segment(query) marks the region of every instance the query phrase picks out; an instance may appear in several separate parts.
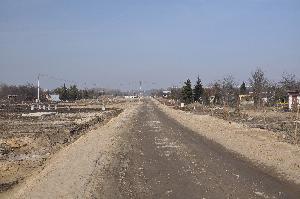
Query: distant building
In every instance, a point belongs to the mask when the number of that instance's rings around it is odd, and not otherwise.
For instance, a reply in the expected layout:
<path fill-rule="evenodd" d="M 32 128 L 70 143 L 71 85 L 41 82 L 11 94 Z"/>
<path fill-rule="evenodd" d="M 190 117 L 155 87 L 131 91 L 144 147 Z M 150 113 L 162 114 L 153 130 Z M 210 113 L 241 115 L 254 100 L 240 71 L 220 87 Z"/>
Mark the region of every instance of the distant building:
<path fill-rule="evenodd" d="M 248 95 L 246 94 L 244 95 L 239 95 L 239 100 L 241 105 L 253 105 L 254 103 L 253 97 L 252 94 L 248 94 Z"/>
<path fill-rule="evenodd" d="M 171 91 L 165 90 L 167 91 L 163 91 L 163 96 L 164 98 L 168 98 L 171 94 Z"/>
<path fill-rule="evenodd" d="M 289 108 L 290 110 L 294 109 L 298 109 L 297 108 L 300 104 L 300 92 L 299 90 L 295 90 L 293 91 L 288 91 L 288 102 Z"/>
<path fill-rule="evenodd" d="M 8 95 L 8 100 L 12 101 L 16 101 L 18 97 L 18 95 Z"/>
<path fill-rule="evenodd" d="M 54 95 L 50 95 L 49 94 L 50 98 L 49 100 L 53 102 L 57 102 L 61 101 L 59 97 L 61 97 L 59 95 L 55 94 Z"/>
<path fill-rule="evenodd" d="M 134 95 L 130 96 L 124 96 L 125 99 L 134 99 L 139 97 L 135 95 Z"/>

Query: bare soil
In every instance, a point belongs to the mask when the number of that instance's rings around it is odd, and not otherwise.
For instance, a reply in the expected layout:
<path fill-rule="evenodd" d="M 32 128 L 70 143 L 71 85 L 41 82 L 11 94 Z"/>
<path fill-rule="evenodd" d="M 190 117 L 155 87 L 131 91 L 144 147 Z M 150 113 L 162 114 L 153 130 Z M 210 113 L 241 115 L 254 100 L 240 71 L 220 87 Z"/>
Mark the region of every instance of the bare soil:
<path fill-rule="evenodd" d="M 172 109 L 155 101 L 145 100 L 146 101 L 131 104 L 123 112 L 103 126 L 99 126 L 85 134 L 71 144 L 59 151 L 46 161 L 44 168 L 30 177 L 10 191 L 2 194 L 1 198 L 148 198 L 299 198 L 300 190 L 299 185 L 286 181 L 271 171 L 266 170 L 263 165 L 257 165 L 238 154 L 238 147 L 233 152 L 228 146 L 239 146 L 240 134 L 252 144 L 256 143 L 249 135 L 244 135 L 245 128 L 238 129 L 230 127 L 225 123 L 209 123 L 206 117 L 200 117 L 201 121 L 194 118 L 200 116 Z M 220 142 L 214 134 L 223 134 L 223 127 L 227 136 L 219 137 L 228 142 L 228 144 Z M 208 124 L 201 124 L 201 130 L 190 125 L 196 122 L 204 122 Z M 186 121 L 185 125 L 182 125 L 182 120 Z M 213 126 L 220 126 L 216 130 Z M 229 134 L 231 140 L 226 139 Z M 268 142 L 262 139 L 263 144 Z M 258 152 L 254 148 L 253 153 Z"/>
<path fill-rule="evenodd" d="M 123 109 L 111 107 L 102 112 L 102 105 L 95 103 L 93 107 L 81 106 L 76 103 L 69 103 L 69 105 L 59 104 L 57 110 L 51 110 L 55 114 L 47 115 L 39 114 L 38 110 L 30 111 L 30 104 L 18 104 L 2 105 L 0 112 L 0 192 L 6 191 L 14 186 L 30 175 L 36 170 L 42 168 L 46 160 L 53 154 L 62 148 L 68 145 L 76 140 L 90 129 L 95 128 L 95 125 L 103 124 L 113 117 L 117 116 Z M 37 117 L 31 115 L 42 115 Z M 43 110 L 43 112 L 48 112 Z"/>
<path fill-rule="evenodd" d="M 121 113 L 118 117 L 113 118 L 104 125 L 97 125 L 96 128 L 83 135 L 74 142 L 60 150 L 49 158 L 46 162 L 43 169 L 35 173 L 24 181 L 10 190 L 0 195 L 3 198 L 95 198 L 96 192 L 106 189 L 105 183 L 107 182 L 103 178 L 104 173 L 108 167 L 109 168 L 113 158 L 118 154 L 120 135 L 132 122 L 129 122 L 136 111 L 138 105 L 123 104 L 125 111 Z"/>
<path fill-rule="evenodd" d="M 266 169 L 276 173 L 286 179 L 293 182 L 300 184 L 300 146 L 284 142 L 278 138 L 278 133 L 268 130 L 257 128 L 252 128 L 240 123 L 229 121 L 208 115 L 201 115 L 190 112 L 175 109 L 162 104 L 156 100 L 155 102 L 169 117 L 173 118 L 181 124 L 206 137 L 222 145 L 229 150 L 237 153 L 253 162 L 257 165 L 262 165 L 267 167 Z"/>
<path fill-rule="evenodd" d="M 163 97 L 158 99 L 161 103 L 173 108 L 201 115 L 208 115 L 216 117 L 223 120 L 232 121 L 239 123 L 251 128 L 257 128 L 264 129 L 275 132 L 278 140 L 293 144 L 300 144 L 300 128 L 295 132 L 297 122 L 300 127 L 300 117 L 297 121 L 297 114 L 294 112 L 288 112 L 272 107 L 263 107 L 259 109 L 255 109 L 252 107 L 245 107 L 241 106 L 238 112 L 236 108 L 229 107 L 211 106 L 205 106 L 198 103 L 189 104 L 182 108 L 180 107 L 179 103 L 173 100 L 164 99 Z"/>

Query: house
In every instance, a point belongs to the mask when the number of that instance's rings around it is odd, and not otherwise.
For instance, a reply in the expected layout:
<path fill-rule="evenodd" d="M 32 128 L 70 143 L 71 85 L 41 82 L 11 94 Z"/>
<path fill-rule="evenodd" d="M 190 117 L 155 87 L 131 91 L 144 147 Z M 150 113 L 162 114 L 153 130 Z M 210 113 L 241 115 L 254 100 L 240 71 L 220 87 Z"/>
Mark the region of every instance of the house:
<path fill-rule="evenodd" d="M 50 95 L 50 101 L 55 102 L 57 102 L 61 101 L 60 98 L 60 96 L 56 94 L 52 94 L 54 95 Z"/>
<path fill-rule="evenodd" d="M 61 101 L 59 97 L 61 97 L 57 94 L 46 94 L 45 96 L 48 101 L 53 102 L 57 102 Z"/>
<path fill-rule="evenodd" d="M 8 95 L 8 100 L 11 101 L 15 101 L 13 102 L 17 101 L 18 97 L 18 95 Z"/>
<path fill-rule="evenodd" d="M 171 91 L 165 90 L 167 91 L 163 91 L 163 96 L 164 98 L 168 98 L 171 94 Z"/>
<path fill-rule="evenodd" d="M 139 97 L 136 95 L 132 95 L 130 96 L 124 96 L 125 99 L 134 99 Z"/>
<path fill-rule="evenodd" d="M 295 90 L 293 91 L 288 91 L 288 102 L 289 108 L 290 110 L 295 109 L 300 105 L 300 92 L 299 90 Z"/>
<path fill-rule="evenodd" d="M 19 95 L 8 95 L 8 99 L 16 99 L 18 96 Z"/>
<path fill-rule="evenodd" d="M 242 95 L 239 95 L 239 100 L 241 105 L 252 105 L 254 104 L 253 95 L 251 94 L 246 94 Z"/>

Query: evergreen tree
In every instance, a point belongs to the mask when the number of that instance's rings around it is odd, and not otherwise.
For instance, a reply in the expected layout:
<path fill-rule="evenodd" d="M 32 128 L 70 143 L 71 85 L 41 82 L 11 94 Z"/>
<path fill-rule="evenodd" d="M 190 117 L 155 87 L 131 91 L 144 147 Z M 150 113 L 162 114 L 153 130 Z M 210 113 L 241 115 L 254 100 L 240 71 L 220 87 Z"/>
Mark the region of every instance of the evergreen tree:
<path fill-rule="evenodd" d="M 193 92 L 191 82 L 189 78 L 186 82 L 184 82 L 185 85 L 183 86 L 182 91 L 182 99 L 184 102 L 184 103 L 188 104 L 193 102 Z"/>
<path fill-rule="evenodd" d="M 200 97 L 202 97 L 203 93 L 203 88 L 202 83 L 198 75 L 197 80 L 193 91 L 194 95 L 194 101 L 198 101 L 199 103 Z"/>
<path fill-rule="evenodd" d="M 245 82 L 243 82 L 240 87 L 240 93 L 241 95 L 245 95 L 247 92 L 247 90 Z"/>
<path fill-rule="evenodd" d="M 89 93 L 86 89 L 82 91 L 82 98 L 84 99 L 88 99 L 89 97 Z"/>
<path fill-rule="evenodd" d="M 68 88 L 67 90 L 65 83 L 61 89 L 59 89 L 60 100 L 61 99 L 63 101 L 68 100 Z"/>
<path fill-rule="evenodd" d="M 72 85 L 68 90 L 68 99 L 73 101 L 77 99 L 78 99 L 79 95 L 79 91 L 77 87 L 75 86 L 77 85 Z"/>

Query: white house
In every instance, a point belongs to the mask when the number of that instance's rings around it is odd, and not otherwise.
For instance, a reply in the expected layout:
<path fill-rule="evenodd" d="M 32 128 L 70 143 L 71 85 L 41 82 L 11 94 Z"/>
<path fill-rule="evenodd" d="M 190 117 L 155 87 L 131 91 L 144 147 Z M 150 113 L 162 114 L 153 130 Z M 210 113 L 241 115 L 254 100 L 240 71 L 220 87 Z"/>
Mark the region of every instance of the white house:
<path fill-rule="evenodd" d="M 164 98 L 168 98 L 171 94 L 171 91 L 165 90 L 167 91 L 163 91 L 163 96 Z"/>
<path fill-rule="evenodd" d="M 55 94 L 51 95 L 50 96 L 50 101 L 54 102 L 58 102 L 61 101 L 59 97 L 59 95 Z"/>
<path fill-rule="evenodd" d="M 296 108 L 294 107 L 300 106 L 300 91 L 296 90 L 294 91 L 288 91 L 288 100 L 289 108 L 290 110 Z"/>
<path fill-rule="evenodd" d="M 125 99 L 134 99 L 139 97 L 135 95 L 134 95 L 130 96 L 124 96 Z"/>

